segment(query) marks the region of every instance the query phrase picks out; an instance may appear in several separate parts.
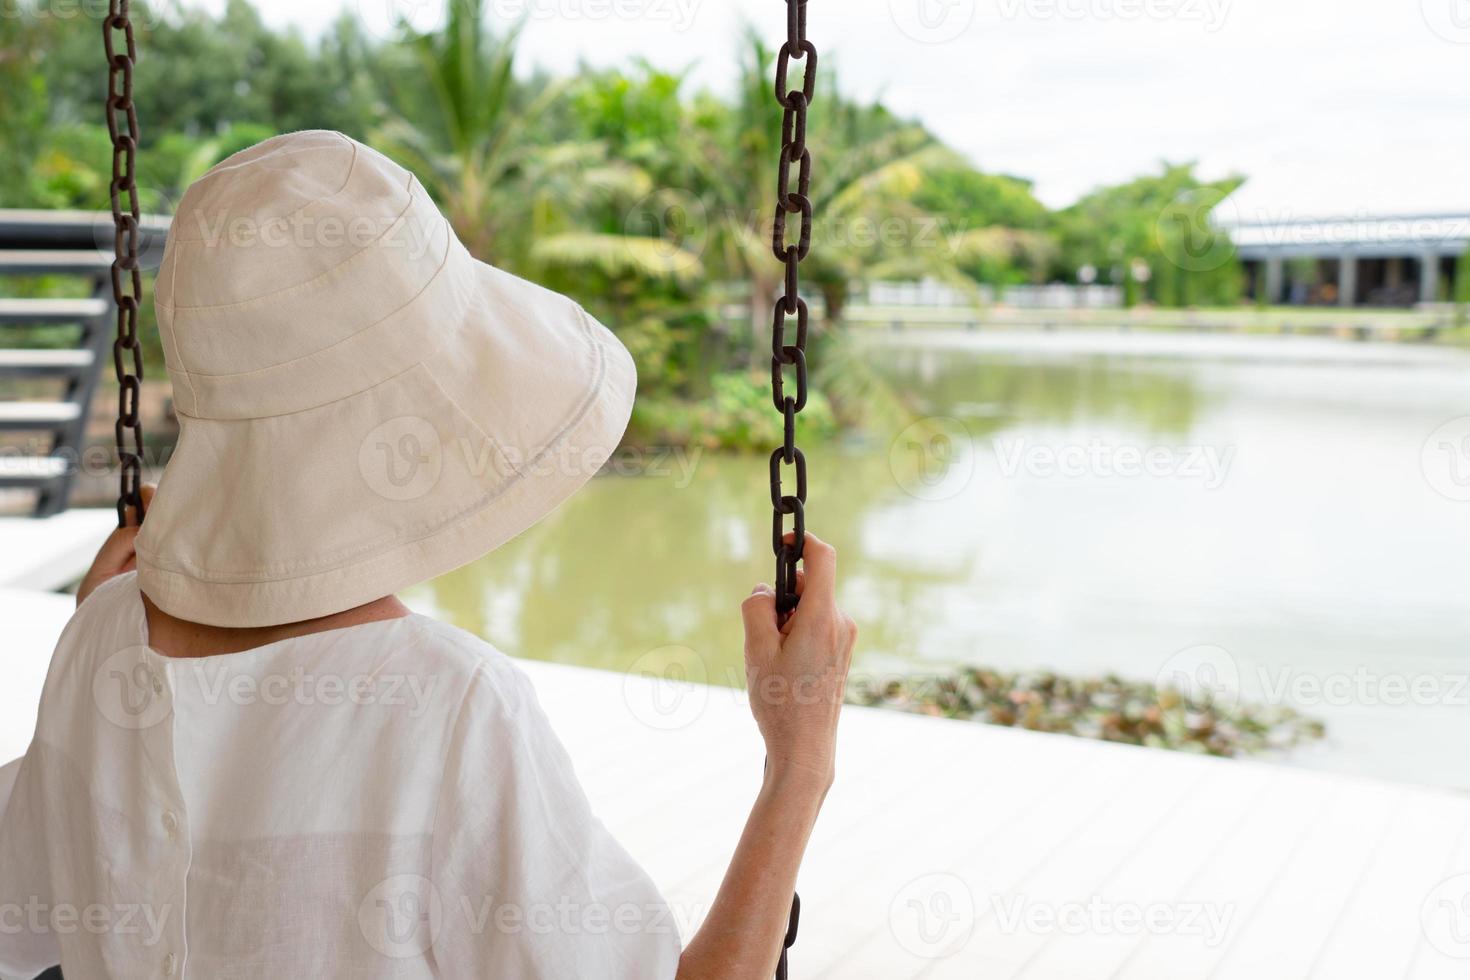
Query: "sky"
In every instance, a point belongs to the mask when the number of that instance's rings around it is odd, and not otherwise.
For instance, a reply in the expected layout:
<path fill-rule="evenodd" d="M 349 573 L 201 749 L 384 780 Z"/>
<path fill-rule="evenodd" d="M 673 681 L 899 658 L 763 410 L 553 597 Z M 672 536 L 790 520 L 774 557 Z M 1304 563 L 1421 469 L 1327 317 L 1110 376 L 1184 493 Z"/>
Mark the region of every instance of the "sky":
<path fill-rule="evenodd" d="M 918 119 L 985 170 L 1027 177 L 1048 206 L 1066 206 L 1091 189 L 1156 169 L 1160 160 L 1196 161 L 1206 178 L 1241 173 L 1250 181 L 1227 205 L 1234 220 L 1278 221 L 1290 217 L 1407 214 L 1470 208 L 1470 0 L 809 0 L 809 35 L 846 95 L 883 101 L 900 114 Z M 611 67 L 641 57 L 665 69 L 688 69 L 694 85 L 727 92 L 735 76 L 740 26 L 748 22 L 774 41 L 784 37 L 784 4 L 778 0 L 485 0 L 493 18 L 507 25 L 525 15 L 524 60 L 551 70 L 570 70 L 580 62 Z M 346 6 L 379 31 L 397 14 L 426 27 L 438 16 L 442 0 L 254 0 L 269 23 L 315 34 Z M 184 0 L 189 5 L 218 10 L 224 0 Z"/>

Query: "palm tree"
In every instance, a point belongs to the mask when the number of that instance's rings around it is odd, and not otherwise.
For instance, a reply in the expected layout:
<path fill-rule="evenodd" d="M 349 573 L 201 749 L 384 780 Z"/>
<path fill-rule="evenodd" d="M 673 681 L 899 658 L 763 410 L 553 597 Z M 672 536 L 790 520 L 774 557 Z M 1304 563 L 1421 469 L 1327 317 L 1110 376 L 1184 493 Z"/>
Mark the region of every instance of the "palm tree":
<path fill-rule="evenodd" d="M 532 157 L 543 148 L 533 135 L 538 122 L 560 94 L 561 86 L 550 82 L 533 94 L 514 77 L 519 25 L 498 39 L 485 26 L 483 0 L 448 0 L 445 26 L 434 32 L 413 32 L 405 28 L 402 46 L 411 63 L 387 82 L 393 115 L 374 134 L 373 143 L 419 175 L 443 208 L 463 243 L 481 259 L 500 262 L 514 257 L 513 242 L 529 204 L 524 193 Z"/>
<path fill-rule="evenodd" d="M 622 234 L 616 229 L 597 228 L 595 213 L 607 200 L 651 193 L 652 181 L 636 167 L 608 158 L 605 146 L 593 141 L 555 142 L 539 135 L 553 108 L 566 95 L 567 83 L 540 79 L 524 85 L 514 75 L 520 24 L 498 38 L 486 27 L 483 0 L 448 0 L 447 17 L 440 31 L 406 34 L 404 42 L 415 77 L 395 78 L 390 98 L 398 110 L 374 135 L 377 145 L 420 175 L 447 214 L 461 240 L 479 257 L 518 271 L 595 269 L 609 276 L 685 280 L 701 272 L 696 256 L 671 252 L 666 241 Z"/>
<path fill-rule="evenodd" d="M 830 71 L 821 76 L 809 119 L 809 144 L 815 165 L 811 193 L 816 222 L 811 253 L 802 271 L 821 293 L 826 327 L 839 323 L 851 282 L 879 274 L 929 275 L 971 290 L 975 283 L 960 269 L 957 256 L 941 237 L 934 247 L 918 241 L 917 229 L 938 219 L 913 203 L 913 193 L 929 171 L 954 164 L 957 157 L 921 127 L 896 120 L 885 111 L 841 100 Z M 773 52 L 749 29 L 737 97 L 724 132 L 708 133 L 698 157 L 703 187 L 711 202 L 715 250 L 727 276 L 746 283 L 750 300 L 750 327 L 756 364 L 763 360 L 774 300 L 783 283 L 782 265 L 772 253 L 770 232 L 775 210 L 777 169 L 782 111 L 771 92 Z M 904 232 L 904 241 L 896 247 L 874 232 L 890 224 Z"/>

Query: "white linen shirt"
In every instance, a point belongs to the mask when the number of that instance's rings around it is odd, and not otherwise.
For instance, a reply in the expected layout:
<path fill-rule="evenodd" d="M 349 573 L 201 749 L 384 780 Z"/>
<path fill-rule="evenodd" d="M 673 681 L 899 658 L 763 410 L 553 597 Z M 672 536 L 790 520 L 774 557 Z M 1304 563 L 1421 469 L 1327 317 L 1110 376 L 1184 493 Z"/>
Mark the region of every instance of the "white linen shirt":
<path fill-rule="evenodd" d="M 65 629 L 53 658 L 27 756 L 0 769 L 0 977 L 27 980 L 59 960 L 69 980 L 169 978 L 512 978 L 516 980 L 657 980 L 675 975 L 681 944 L 669 910 L 654 885 L 594 816 L 525 676 L 508 658 L 468 633 L 418 615 L 291 638 L 235 654 L 174 660 L 147 648 L 147 626 L 136 578 L 131 572 L 105 583 L 84 602 Z"/>

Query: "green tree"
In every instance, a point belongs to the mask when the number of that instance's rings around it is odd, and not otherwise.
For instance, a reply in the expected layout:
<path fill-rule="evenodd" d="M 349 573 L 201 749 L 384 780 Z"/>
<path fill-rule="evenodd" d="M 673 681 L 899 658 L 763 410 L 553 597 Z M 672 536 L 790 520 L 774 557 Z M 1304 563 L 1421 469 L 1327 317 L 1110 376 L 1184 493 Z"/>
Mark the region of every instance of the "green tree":
<path fill-rule="evenodd" d="M 1457 327 L 1463 327 L 1470 323 L 1470 245 L 1456 260 L 1454 279 L 1455 323 Z"/>
<path fill-rule="evenodd" d="M 1242 271 L 1227 232 L 1213 224 L 1213 210 L 1243 183 L 1243 178 L 1233 177 L 1211 182 L 1196 178 L 1193 164 L 1164 164 L 1159 173 L 1094 191 L 1054 216 L 1059 248 L 1055 273 L 1070 281 L 1081 266 L 1090 265 L 1102 270 L 1102 280 L 1122 285 L 1128 298 L 1149 299 L 1168 305 L 1238 303 L 1242 288 Z M 1141 262 L 1152 273 L 1146 283 L 1137 283 L 1130 271 Z"/>

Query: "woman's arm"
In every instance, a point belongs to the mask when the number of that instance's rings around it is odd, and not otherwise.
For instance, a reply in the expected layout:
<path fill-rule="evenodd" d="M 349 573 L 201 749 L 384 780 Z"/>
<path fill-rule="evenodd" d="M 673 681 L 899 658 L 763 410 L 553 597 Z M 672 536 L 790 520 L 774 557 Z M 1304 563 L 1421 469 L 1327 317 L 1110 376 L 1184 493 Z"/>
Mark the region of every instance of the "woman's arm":
<path fill-rule="evenodd" d="M 768 980 L 774 973 L 787 927 L 796 876 L 819 810 L 834 776 L 836 730 L 857 628 L 835 604 L 835 550 L 809 533 L 804 544 L 805 573 L 797 579 L 802 604 L 784 625 L 777 627 L 773 590 L 762 584 L 744 603 L 746 671 L 752 709 L 765 741 L 768 755 L 765 779 L 709 916 L 681 956 L 677 980 Z"/>

